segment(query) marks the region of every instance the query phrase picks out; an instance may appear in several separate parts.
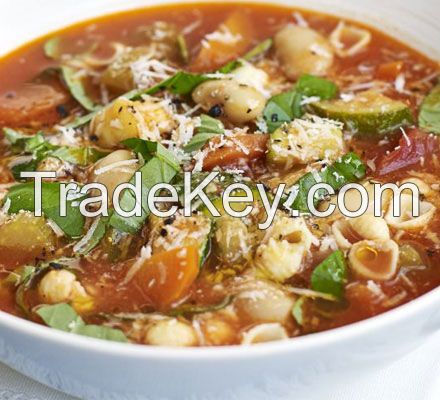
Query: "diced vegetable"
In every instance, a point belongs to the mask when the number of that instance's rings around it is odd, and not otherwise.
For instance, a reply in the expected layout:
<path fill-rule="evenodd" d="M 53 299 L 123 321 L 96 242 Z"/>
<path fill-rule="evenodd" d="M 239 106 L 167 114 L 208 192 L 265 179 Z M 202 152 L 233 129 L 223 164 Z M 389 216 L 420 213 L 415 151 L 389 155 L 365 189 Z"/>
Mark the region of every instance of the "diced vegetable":
<path fill-rule="evenodd" d="M 346 129 L 359 134 L 368 134 L 381 135 L 394 130 L 400 127 L 411 125 L 413 121 L 411 111 L 407 105 L 400 101 L 393 100 L 377 92 L 371 91 L 358 93 L 355 98 L 349 101 L 337 100 L 332 100 L 315 103 L 309 105 L 310 109 L 322 117 L 333 119 L 344 123 Z"/>
<path fill-rule="evenodd" d="M 230 14 L 228 18 L 221 24 L 216 32 L 210 34 L 210 36 L 202 42 L 202 46 L 198 54 L 195 58 L 191 65 L 191 69 L 195 71 L 209 71 L 220 67 L 226 63 L 240 56 L 249 48 L 252 43 L 254 30 L 252 23 L 247 15 L 241 11 L 241 9 Z"/>
<path fill-rule="evenodd" d="M 174 128 L 174 121 L 168 109 L 159 103 L 152 100 L 132 101 L 124 97 L 119 97 L 115 101 L 104 108 L 94 115 L 90 125 L 90 132 L 97 141 L 100 146 L 106 148 L 113 148 L 119 146 L 121 141 L 131 138 L 138 138 L 143 137 L 155 141 L 159 141 L 162 133 L 168 132 Z"/>
<path fill-rule="evenodd" d="M 213 144 L 214 150 L 208 150 L 203 160 L 203 170 L 210 170 L 216 167 L 222 167 L 235 165 L 241 161 L 249 162 L 263 158 L 267 150 L 268 135 L 258 134 L 239 134 L 226 139 L 228 143 L 219 148 L 215 148 L 221 139 L 215 137 L 209 141 Z"/>
<path fill-rule="evenodd" d="M 399 146 L 388 154 L 385 154 L 380 157 L 377 163 L 376 173 L 380 176 L 414 167 L 415 165 L 420 164 L 420 166 L 430 171 L 437 168 L 437 163 L 435 157 L 440 148 L 440 144 L 437 137 L 426 133 L 418 129 L 409 129 L 401 138 L 399 142 Z"/>
<path fill-rule="evenodd" d="M 424 129 L 435 134 L 440 134 L 440 84 L 438 84 L 428 95 L 424 100 L 421 107 L 419 115 L 419 126 Z"/>
<path fill-rule="evenodd" d="M 381 64 L 377 67 L 376 74 L 377 79 L 381 79 L 389 81 L 395 81 L 398 76 L 401 72 L 404 66 L 404 62 L 402 61 L 393 61 Z"/>
<path fill-rule="evenodd" d="M 209 253 L 210 249 L 212 222 L 208 217 L 201 213 L 185 217 L 180 214 L 176 214 L 172 217 L 165 219 L 151 216 L 150 221 L 150 239 L 153 255 L 179 247 L 195 246 L 199 249 L 200 265 L 202 266 Z"/>
<path fill-rule="evenodd" d="M 399 246 L 399 259 L 398 263 L 400 267 L 417 266 L 421 266 L 426 264 L 421 254 L 423 250 L 414 244 L 405 243 Z"/>
<path fill-rule="evenodd" d="M 253 237 L 249 232 L 248 228 L 242 220 L 226 215 L 225 215 L 218 218 L 215 222 L 214 245 L 214 252 L 218 258 L 227 263 L 239 263 L 246 259 L 249 255 L 252 244 Z"/>
<path fill-rule="evenodd" d="M 282 168 L 288 170 L 294 166 L 300 164 L 307 164 L 319 160 L 325 159 L 330 161 L 335 159 L 343 153 L 345 147 L 340 124 L 314 116 L 310 118 L 296 119 L 291 122 L 280 127 L 270 135 L 268 146 L 267 161 L 278 168 Z"/>
<path fill-rule="evenodd" d="M 103 73 L 101 79 L 103 84 L 108 88 L 116 93 L 121 94 L 137 88 L 136 87 L 133 77 L 131 65 L 143 57 L 149 57 L 151 54 L 151 49 L 145 45 L 141 47 L 137 47 L 131 48 L 125 51 L 111 64 L 107 68 Z"/>
<path fill-rule="evenodd" d="M 198 274 L 199 270 L 199 249 L 195 246 L 187 246 L 173 249 L 169 251 L 158 253 L 145 260 L 132 281 L 133 286 L 133 290 L 137 291 L 136 287 L 140 288 L 140 296 L 145 301 L 151 301 L 158 309 L 165 309 L 187 293 Z"/>
<path fill-rule="evenodd" d="M 332 295 L 339 299 L 343 298 L 344 287 L 347 277 L 347 265 L 343 254 L 339 249 L 329 256 L 315 268 L 311 276 L 311 286 L 313 290 Z"/>
<path fill-rule="evenodd" d="M 3 265 L 8 264 L 15 266 L 27 262 L 32 262 L 36 258 L 44 256 L 44 254 L 51 251 L 55 248 L 57 241 L 56 236 L 43 217 L 36 217 L 29 213 L 19 213 L 0 225 L 0 259 Z"/>
<path fill-rule="evenodd" d="M 110 327 L 86 324 L 71 306 L 67 304 L 58 304 L 54 305 L 41 306 L 35 311 L 49 327 L 67 332 L 100 339 L 121 342 L 129 342 L 122 331 Z"/>

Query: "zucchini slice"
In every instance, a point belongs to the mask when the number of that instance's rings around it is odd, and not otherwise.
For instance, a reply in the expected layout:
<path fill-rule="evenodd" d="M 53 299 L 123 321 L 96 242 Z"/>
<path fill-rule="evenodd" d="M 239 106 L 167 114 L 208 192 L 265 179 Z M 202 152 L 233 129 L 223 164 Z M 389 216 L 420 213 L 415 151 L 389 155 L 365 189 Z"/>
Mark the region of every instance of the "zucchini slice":
<path fill-rule="evenodd" d="M 437 84 L 432 90 L 426 97 L 422 103 L 419 115 L 419 126 L 429 132 L 439 135 L 440 133 L 440 84 Z"/>
<path fill-rule="evenodd" d="M 309 105 L 310 109 L 315 113 L 322 117 L 333 119 L 344 123 L 346 129 L 354 133 L 370 135 L 382 135 L 403 126 L 413 125 L 413 117 L 411 111 L 407 105 L 400 101 L 394 100 L 374 91 L 366 91 L 358 94 L 350 101 L 336 100 L 323 101 Z"/>

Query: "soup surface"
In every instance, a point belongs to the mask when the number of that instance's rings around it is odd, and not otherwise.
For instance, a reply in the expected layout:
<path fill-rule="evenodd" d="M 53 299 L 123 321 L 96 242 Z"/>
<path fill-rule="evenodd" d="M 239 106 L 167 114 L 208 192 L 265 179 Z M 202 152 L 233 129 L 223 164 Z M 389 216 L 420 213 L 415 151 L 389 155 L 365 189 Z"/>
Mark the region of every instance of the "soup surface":
<path fill-rule="evenodd" d="M 327 330 L 374 316 L 411 300 L 440 285 L 439 175 L 440 93 L 438 63 L 373 28 L 327 15 L 270 5 L 234 4 L 180 4 L 133 11 L 87 21 L 28 44 L 0 60 L 0 199 L 0 310 L 61 330 L 109 340 L 168 346 L 209 346 L 259 343 Z M 118 185 L 135 181 L 135 171 L 146 190 L 159 183 L 170 183 L 178 198 L 155 204 L 160 212 L 175 206 L 173 215 L 157 216 L 143 192 L 140 216 L 117 214 L 113 194 Z M 313 207 L 322 212 L 335 203 L 336 194 L 347 183 L 359 183 L 371 197 L 362 216 L 345 216 L 339 205 L 328 217 L 310 215 Z M 419 216 L 413 216 L 409 188 L 397 200 L 401 214 L 394 217 L 391 193 L 386 191 L 377 217 L 373 215 L 372 193 L 375 183 L 413 183 L 420 189 Z M 184 172 L 191 172 L 193 189 L 213 171 L 220 173 L 204 190 L 218 214 L 200 200 L 188 216 L 183 212 Z M 60 216 L 60 183 L 102 183 L 107 189 L 98 202 L 99 188 L 67 196 L 67 216 Z M 232 190 L 232 210 L 239 213 L 252 204 L 252 212 L 238 218 L 228 214 L 221 200 L 225 190 L 232 183 L 246 184 L 250 191 Z M 34 179 L 22 173 L 56 171 L 56 176 L 43 178 L 41 216 L 36 216 Z M 360 205 L 359 191 L 352 189 L 345 194 L 346 209 L 356 211 Z M 122 209 L 129 212 L 135 205 L 134 193 L 126 190 L 119 197 Z M 307 202 L 308 189 L 315 183 L 327 183 L 334 194 L 318 192 Z M 274 204 L 273 222 L 265 227 L 267 201 Z M 87 216 L 82 215 L 79 203 L 88 195 Z M 104 200 L 109 204 L 107 215 L 98 214 Z M 276 197 L 280 184 L 285 184 L 284 195 Z"/>

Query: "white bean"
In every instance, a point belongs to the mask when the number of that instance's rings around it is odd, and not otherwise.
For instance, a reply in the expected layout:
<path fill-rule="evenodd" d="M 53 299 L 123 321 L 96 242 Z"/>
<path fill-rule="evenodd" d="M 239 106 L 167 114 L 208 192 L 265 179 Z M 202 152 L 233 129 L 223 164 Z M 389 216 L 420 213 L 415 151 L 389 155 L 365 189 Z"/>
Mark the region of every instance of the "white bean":
<path fill-rule="evenodd" d="M 109 202 L 111 202 L 114 190 L 119 184 L 127 182 L 130 180 L 140 165 L 132 152 L 128 150 L 116 150 L 95 163 L 90 177 L 90 181 L 102 184 L 107 187 Z"/>
<path fill-rule="evenodd" d="M 221 107 L 225 115 L 232 123 L 239 124 L 245 123 L 256 119 L 261 115 L 265 105 L 265 99 L 263 95 L 254 88 L 248 85 L 240 84 L 233 80 L 222 79 L 204 82 L 195 89 L 192 96 L 194 101 L 202 106 L 203 109 L 208 110 L 217 105 Z"/>

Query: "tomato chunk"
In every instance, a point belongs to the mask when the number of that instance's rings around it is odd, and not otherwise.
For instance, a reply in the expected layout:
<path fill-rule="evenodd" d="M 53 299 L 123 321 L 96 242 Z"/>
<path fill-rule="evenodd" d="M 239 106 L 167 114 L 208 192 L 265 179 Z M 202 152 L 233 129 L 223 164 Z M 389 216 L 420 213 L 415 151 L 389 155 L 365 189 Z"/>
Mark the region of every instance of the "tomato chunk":
<path fill-rule="evenodd" d="M 254 30 L 251 22 L 248 16 L 241 11 L 236 11 L 231 14 L 218 28 L 216 32 L 202 42 L 202 46 L 199 52 L 195 58 L 191 66 L 192 70 L 198 72 L 214 70 L 237 58 L 245 52 L 250 46 L 252 42 Z"/>
<path fill-rule="evenodd" d="M 26 84 L 19 89 L 13 92 L 0 95 L 0 126 L 17 127 L 30 127 L 37 128 L 41 126 L 53 124 L 59 121 L 62 116 L 59 107 L 68 103 L 69 97 L 66 93 L 56 89 L 50 85 L 42 84 Z"/>
<path fill-rule="evenodd" d="M 268 135 L 258 134 L 239 134 L 226 139 L 226 143 L 223 144 L 216 148 L 223 139 L 218 137 L 211 139 L 209 150 L 203 161 L 203 170 L 210 170 L 217 166 L 221 167 L 238 165 L 244 162 L 247 163 L 265 157 L 267 150 Z"/>
<path fill-rule="evenodd" d="M 378 162 L 377 174 L 381 176 L 419 165 L 420 167 L 430 169 L 436 166 L 440 148 L 438 138 L 435 136 L 424 132 L 418 129 L 412 129 L 407 131 L 406 135 L 402 136 L 396 149 L 385 155 Z"/>
<path fill-rule="evenodd" d="M 383 80 L 394 81 L 397 77 L 402 71 L 405 64 L 401 61 L 392 61 L 394 62 L 390 62 L 384 63 L 379 65 L 376 71 L 376 77 Z"/>
<path fill-rule="evenodd" d="M 188 246 L 174 249 L 156 254 L 146 260 L 140 268 L 131 282 L 130 286 L 139 293 L 141 299 L 145 302 L 151 302 L 157 309 L 166 309 L 174 302 L 183 297 L 188 291 L 198 275 L 199 269 L 199 254 L 196 246 Z"/>

